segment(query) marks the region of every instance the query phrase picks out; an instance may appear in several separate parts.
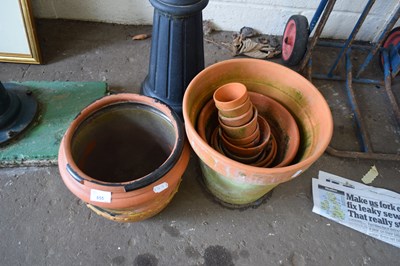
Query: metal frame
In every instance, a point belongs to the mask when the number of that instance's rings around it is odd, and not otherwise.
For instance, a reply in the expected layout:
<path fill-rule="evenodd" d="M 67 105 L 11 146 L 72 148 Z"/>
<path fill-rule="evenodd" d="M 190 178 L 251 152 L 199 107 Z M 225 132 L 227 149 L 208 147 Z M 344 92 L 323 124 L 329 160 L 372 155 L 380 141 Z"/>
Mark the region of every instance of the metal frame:
<path fill-rule="evenodd" d="M 29 45 L 30 52 L 29 54 L 11 53 L 4 51 L 0 51 L 0 62 L 20 63 L 33 64 L 41 64 L 42 59 L 41 57 L 39 45 L 33 16 L 32 11 L 30 0 L 18 0 L 23 21 L 23 24 L 26 36 L 27 41 Z"/>
<path fill-rule="evenodd" d="M 333 64 L 327 74 L 316 73 L 312 74 L 312 53 L 316 45 L 323 28 L 335 4 L 336 0 L 322 0 L 310 24 L 310 33 L 312 32 L 316 23 L 322 14 L 321 20 L 317 26 L 315 32 L 308 45 L 306 53 L 297 71 L 305 73 L 310 81 L 313 78 L 319 79 L 338 80 L 342 80 L 346 82 L 346 89 L 348 97 L 354 116 L 358 131 L 361 147 L 361 151 L 352 151 L 338 150 L 330 146 L 326 149 L 328 153 L 335 156 L 347 158 L 370 159 L 400 161 L 400 154 L 381 153 L 377 153 L 372 150 L 372 144 L 358 105 L 353 87 L 353 83 L 358 83 L 384 85 L 385 90 L 397 121 L 400 127 L 400 112 L 399 105 L 392 90 L 391 85 L 392 80 L 400 71 L 400 57 L 399 53 L 400 45 L 396 47 L 382 48 L 382 44 L 399 18 L 400 14 L 400 2 L 397 6 L 397 8 L 393 15 L 385 26 L 383 31 L 378 40 L 372 47 L 365 46 L 353 45 L 353 42 L 359 30 L 376 0 L 369 0 L 351 33 L 346 41 L 344 45 L 332 44 L 323 41 L 320 45 L 337 48 L 341 48 L 338 56 Z M 384 80 L 377 80 L 361 78 L 362 74 L 374 56 L 378 51 L 382 52 L 384 72 Z M 351 55 L 352 49 L 365 49 L 370 51 L 365 60 L 358 70 L 357 74 L 353 78 L 353 68 L 351 60 Z M 345 61 L 346 77 L 341 77 L 334 74 L 339 62 L 345 56 Z"/>

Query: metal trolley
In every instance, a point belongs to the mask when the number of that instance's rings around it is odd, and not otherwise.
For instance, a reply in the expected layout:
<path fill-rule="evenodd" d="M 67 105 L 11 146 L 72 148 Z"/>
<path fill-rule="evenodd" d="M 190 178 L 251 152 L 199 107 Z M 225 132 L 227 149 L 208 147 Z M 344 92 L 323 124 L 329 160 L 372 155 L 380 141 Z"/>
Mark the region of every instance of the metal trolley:
<path fill-rule="evenodd" d="M 386 93 L 398 125 L 400 126 L 400 112 L 399 105 L 392 90 L 392 81 L 400 71 L 400 27 L 392 29 L 399 18 L 400 14 L 400 3 L 398 3 L 392 16 L 384 26 L 383 30 L 376 43 L 371 46 L 361 46 L 353 44 L 355 37 L 376 0 L 369 0 L 363 10 L 350 35 L 344 44 L 337 44 L 320 41 L 318 40 L 325 25 L 334 7 L 336 0 L 322 0 L 319 5 L 309 25 L 307 19 L 303 16 L 299 15 L 295 15 L 289 18 L 284 31 L 282 45 L 282 59 L 285 64 L 291 66 L 298 66 L 298 72 L 305 74 L 310 79 L 345 80 L 348 99 L 351 106 L 356 124 L 361 147 L 361 151 L 338 150 L 330 146 L 326 149 L 328 153 L 335 156 L 349 158 L 371 159 L 400 161 L 400 154 L 388 153 L 378 153 L 373 151 L 370 137 L 359 109 L 353 86 L 353 83 L 375 84 L 380 85 L 384 84 Z M 340 50 L 338 55 L 327 74 L 316 73 L 312 73 L 312 54 L 316 44 L 320 45 L 339 48 Z M 361 76 L 377 52 L 380 52 L 380 57 L 382 64 L 384 80 L 377 80 L 362 78 Z M 353 68 L 350 55 L 353 49 L 360 49 L 368 49 L 369 52 L 364 61 L 359 68 L 355 75 L 353 75 Z M 346 76 L 342 77 L 334 74 L 340 61 L 345 56 L 345 64 Z M 310 34 L 315 29 L 314 33 L 309 41 Z"/>

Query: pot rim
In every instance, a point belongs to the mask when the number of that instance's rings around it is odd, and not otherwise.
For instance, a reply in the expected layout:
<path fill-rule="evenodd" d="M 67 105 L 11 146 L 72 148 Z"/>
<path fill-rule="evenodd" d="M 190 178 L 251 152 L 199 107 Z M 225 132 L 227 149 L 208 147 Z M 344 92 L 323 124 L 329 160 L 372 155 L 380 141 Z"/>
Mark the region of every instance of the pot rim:
<path fill-rule="evenodd" d="M 189 109 L 188 103 L 189 99 L 188 95 L 193 88 L 193 84 L 198 82 L 206 76 L 208 72 L 214 72 L 216 68 L 219 68 L 224 65 L 234 63 L 261 64 L 270 65 L 282 72 L 290 73 L 292 75 L 314 89 L 315 95 L 326 103 L 324 112 L 330 112 L 327 116 L 329 120 L 327 131 L 330 135 L 320 144 L 324 147 L 328 146 L 333 133 L 333 119 L 328 105 L 324 97 L 312 83 L 296 72 L 288 68 L 276 63 L 267 61 L 263 61 L 256 59 L 242 58 L 240 59 L 230 59 L 219 62 L 209 66 L 196 75 L 189 84 L 183 98 L 183 114 L 187 135 L 191 137 L 190 142 L 191 144 L 195 142 L 200 144 L 203 151 L 215 158 L 215 161 L 221 162 L 229 165 L 234 168 L 240 169 L 245 172 L 254 173 L 251 175 L 263 174 L 268 175 L 277 174 L 281 174 L 289 172 L 293 172 L 294 173 L 293 177 L 298 176 L 297 172 L 300 170 L 305 170 L 310 164 L 318 159 L 324 151 L 324 149 L 312 154 L 308 157 L 301 161 L 284 167 L 268 168 L 263 168 L 244 164 L 233 160 L 221 154 L 215 150 L 205 141 L 201 137 L 196 130 L 189 116 L 193 111 Z M 192 146 L 195 151 L 199 148 Z"/>
<path fill-rule="evenodd" d="M 72 122 L 64 135 L 64 144 L 65 155 L 67 162 L 66 169 L 73 179 L 82 184 L 86 181 L 99 185 L 110 187 L 123 187 L 126 192 L 142 188 L 147 186 L 155 182 L 160 179 L 171 170 L 179 159 L 183 151 L 185 142 L 185 133 L 183 124 L 175 111 L 169 106 L 160 100 L 152 97 L 131 93 L 120 93 L 117 94 L 105 96 L 95 101 L 84 108 L 75 118 Z M 157 169 L 146 175 L 131 181 L 114 183 L 98 180 L 87 175 L 78 167 L 72 157 L 71 146 L 71 141 L 76 131 L 82 123 L 92 115 L 101 110 L 110 106 L 128 103 L 138 103 L 156 111 L 155 113 L 164 116 L 168 122 L 170 122 L 175 132 L 175 142 L 171 152 L 168 157 Z"/>
<path fill-rule="evenodd" d="M 246 137 L 252 134 L 253 134 L 257 127 L 258 121 L 258 111 L 256 107 L 254 106 L 252 106 L 253 112 L 251 119 L 246 123 L 239 126 L 232 126 L 226 125 L 218 116 L 218 120 L 221 127 L 228 136 L 229 136 L 229 133 L 234 132 L 236 132 L 234 134 L 237 134 L 239 131 L 239 135 L 242 131 L 248 132 L 249 127 L 254 129 L 250 132 L 252 133 L 246 136 Z M 230 136 L 232 138 L 236 137 L 236 135 L 234 137 Z"/>
<path fill-rule="evenodd" d="M 221 138 L 222 142 L 228 146 L 229 148 L 225 148 L 229 150 L 230 149 L 235 149 L 241 152 L 252 151 L 258 150 L 259 149 L 263 150 L 270 140 L 271 132 L 270 128 L 268 124 L 263 117 L 262 117 L 258 115 L 257 120 L 259 125 L 261 120 L 264 125 L 268 125 L 263 129 L 262 130 L 260 126 L 259 128 L 260 132 L 261 136 L 260 141 L 257 145 L 250 147 L 245 147 L 238 145 L 233 144 L 229 142 L 230 141 L 226 139 L 223 134 L 221 134 Z M 263 134 L 261 134 L 262 131 Z M 263 148 L 260 147 L 263 146 Z"/>
<path fill-rule="evenodd" d="M 218 109 L 227 110 L 231 110 L 237 108 L 245 103 L 248 98 L 246 86 L 242 83 L 236 82 L 230 82 L 221 86 L 215 90 L 213 94 L 213 98 L 215 102 L 215 104 Z M 240 91 L 240 95 L 237 97 L 228 101 L 224 101 L 220 99 L 220 94 L 224 94 L 221 92 L 230 92 L 234 94 Z M 232 87 L 236 88 L 236 90 L 231 89 L 227 89 L 227 88 L 231 88 Z"/>
<path fill-rule="evenodd" d="M 244 113 L 250 109 L 252 105 L 252 103 L 250 99 L 250 97 L 248 94 L 248 99 L 241 105 L 235 108 L 229 109 L 224 110 L 222 111 L 217 108 L 219 113 L 221 113 L 224 117 L 229 118 L 235 117 L 238 115 L 232 115 L 232 113 L 236 113 L 238 110 L 243 112 L 238 112 L 240 113 Z M 211 100 L 213 101 L 215 105 L 215 103 L 214 99 Z M 244 111 L 240 110 L 242 109 L 246 111 Z M 248 108 L 245 108 L 246 107 Z"/>
<path fill-rule="evenodd" d="M 242 125 L 247 124 L 253 117 L 254 112 L 254 108 L 252 104 L 251 104 L 249 109 L 245 112 L 242 114 L 237 116 L 231 117 L 227 117 L 223 115 L 221 111 L 218 111 L 218 117 L 219 121 L 221 121 L 226 125 L 232 127 L 238 127 Z M 244 118 L 246 122 L 244 124 L 243 121 Z"/>

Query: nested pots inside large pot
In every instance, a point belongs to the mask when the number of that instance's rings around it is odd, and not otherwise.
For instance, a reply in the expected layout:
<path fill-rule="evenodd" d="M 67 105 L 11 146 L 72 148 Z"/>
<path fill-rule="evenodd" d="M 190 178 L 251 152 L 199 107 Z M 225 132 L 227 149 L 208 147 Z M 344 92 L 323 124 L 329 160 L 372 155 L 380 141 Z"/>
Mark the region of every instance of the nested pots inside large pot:
<path fill-rule="evenodd" d="M 321 156 L 331 140 L 333 128 L 333 121 L 329 107 L 321 93 L 307 80 L 297 73 L 283 66 L 267 61 L 252 59 L 233 59 L 211 65 L 198 74 L 190 83 L 185 93 L 183 101 L 183 113 L 187 136 L 194 151 L 200 159 L 200 163 L 203 174 L 203 180 L 207 188 L 217 199 L 232 206 L 240 207 L 250 205 L 262 198 L 272 189 L 279 184 L 287 181 L 301 174 Z M 278 152 L 276 158 L 275 167 L 259 167 L 241 163 L 225 156 L 211 146 L 208 140 L 209 133 L 218 124 L 216 112 L 208 114 L 202 112 L 212 98 L 215 91 L 221 86 L 233 82 L 238 82 L 244 84 L 249 92 L 263 95 L 278 103 L 295 119 L 300 135 L 300 143 L 297 153 L 283 166 L 279 165 L 290 151 L 291 145 L 281 144 L 293 142 L 295 138 L 290 129 L 282 131 L 279 126 L 284 124 L 282 113 L 272 109 L 272 104 L 262 104 L 268 101 L 254 99 L 252 101 L 258 109 L 259 114 L 267 120 L 276 139 Z M 199 120 L 204 120 L 205 124 L 199 124 Z"/>
<path fill-rule="evenodd" d="M 137 94 L 117 94 L 102 98 L 85 108 L 73 121 L 63 137 L 59 152 L 59 168 L 63 181 L 71 192 L 86 203 L 96 213 L 109 219 L 124 222 L 139 221 L 150 217 L 160 212 L 170 201 L 178 189 L 182 176 L 188 164 L 190 151 L 181 120 L 171 108 L 155 99 Z"/>

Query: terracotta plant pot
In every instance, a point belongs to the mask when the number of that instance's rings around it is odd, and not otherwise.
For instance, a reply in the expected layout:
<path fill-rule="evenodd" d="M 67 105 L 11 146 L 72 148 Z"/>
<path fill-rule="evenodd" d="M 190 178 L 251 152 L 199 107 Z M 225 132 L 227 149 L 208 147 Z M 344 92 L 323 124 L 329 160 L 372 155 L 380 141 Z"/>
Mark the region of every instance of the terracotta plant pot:
<path fill-rule="evenodd" d="M 266 119 L 272 130 L 275 135 L 275 138 L 279 138 L 279 144 L 277 148 L 277 154 L 279 154 L 275 162 L 275 167 L 287 166 L 296 156 L 300 143 L 300 136 L 299 129 L 295 120 L 288 110 L 285 109 L 281 104 L 269 97 L 259 93 L 249 92 L 250 97 L 259 111 L 260 115 Z"/>
<path fill-rule="evenodd" d="M 238 145 L 245 148 L 247 148 L 254 147 L 263 145 L 263 142 L 267 142 L 267 144 L 270 140 L 271 134 L 271 130 L 268 123 L 262 116 L 258 116 L 258 130 L 260 133 L 260 137 L 256 138 L 254 141 L 244 145 Z M 265 146 L 267 145 L 266 143 Z"/>
<path fill-rule="evenodd" d="M 220 120 L 219 121 L 222 128 L 224 132 L 227 136 L 231 138 L 240 139 L 245 138 L 253 134 L 257 127 L 258 121 L 257 119 L 258 115 L 257 109 L 253 107 L 253 116 L 249 122 L 240 126 L 229 126 L 225 124 Z"/>
<path fill-rule="evenodd" d="M 243 156 L 243 157 L 230 152 L 228 150 L 221 146 L 221 148 L 226 156 L 238 162 L 240 162 L 246 164 L 251 164 L 256 162 L 262 154 L 263 150 L 259 153 L 252 156 Z"/>
<path fill-rule="evenodd" d="M 254 112 L 254 107 L 251 105 L 249 109 L 244 113 L 241 115 L 233 117 L 225 117 L 220 111 L 219 114 L 219 119 L 223 124 L 228 126 L 235 127 L 241 126 L 247 124 L 253 118 Z"/>
<path fill-rule="evenodd" d="M 222 146 L 231 153 L 237 156 L 246 157 L 252 157 L 261 154 L 264 149 L 267 145 L 270 138 L 270 136 L 271 132 L 267 122 L 262 118 L 263 117 L 258 116 L 258 123 L 260 126 L 260 133 L 261 137 L 260 142 L 256 145 L 252 147 L 243 147 L 235 145 L 231 143 L 221 135 Z"/>
<path fill-rule="evenodd" d="M 276 156 L 277 152 L 277 144 L 275 139 L 272 135 L 271 137 L 271 140 L 269 144 L 269 148 L 268 146 L 265 151 L 265 155 L 262 155 L 259 160 L 251 164 L 254 166 L 261 167 L 267 167 L 271 166 Z"/>
<path fill-rule="evenodd" d="M 224 155 L 236 161 L 248 164 L 255 162 L 259 159 L 259 157 L 262 152 L 262 150 L 260 153 L 250 157 L 251 156 L 246 156 L 242 157 L 234 154 L 232 153 L 228 150 L 223 147 L 222 139 L 220 138 L 219 137 L 219 129 L 217 126 L 211 136 L 210 144 L 215 150 Z"/>
<path fill-rule="evenodd" d="M 243 104 L 248 99 L 247 90 L 244 84 L 233 82 L 235 83 L 228 83 L 223 85 L 217 89 L 214 93 L 213 97 L 217 108 L 222 111 L 236 108 Z"/>
<path fill-rule="evenodd" d="M 252 108 L 252 104 L 249 97 L 248 97 L 244 103 L 235 108 L 231 109 L 223 109 L 219 110 L 219 113 L 223 116 L 227 118 L 231 118 L 234 117 L 239 116 L 245 113 Z"/>
<path fill-rule="evenodd" d="M 220 125 L 218 119 L 218 110 L 215 105 L 214 99 L 210 99 L 202 109 L 198 117 L 199 117 L 196 127 L 197 127 L 198 133 L 204 141 L 210 143 L 211 135 L 216 127 L 220 127 Z M 211 127 L 206 127 L 207 123 Z"/>
<path fill-rule="evenodd" d="M 186 90 L 183 101 L 183 112 L 186 132 L 191 146 L 200 159 L 204 182 L 207 188 L 212 194 L 223 202 L 237 206 L 245 206 L 258 200 L 280 183 L 288 181 L 304 172 L 309 167 L 322 155 L 331 140 L 333 127 L 332 116 L 329 107 L 321 93 L 307 80 L 297 73 L 283 66 L 267 61 L 252 59 L 233 59 L 218 63 L 206 68 L 193 79 Z M 199 115 L 205 105 L 213 96 L 215 90 L 222 85 L 231 82 L 238 82 L 244 84 L 249 92 L 256 92 L 268 96 L 283 105 L 295 119 L 301 136 L 299 149 L 293 161 L 288 165 L 283 167 L 269 168 L 256 167 L 237 162 L 214 150 L 197 132 L 196 127 L 201 127 L 198 123 Z M 275 128 L 269 119 L 262 115 L 269 122 L 271 129 Z M 204 133 L 210 123 L 215 123 L 210 121 L 205 127 Z"/>
<path fill-rule="evenodd" d="M 70 191 L 86 203 L 95 212 L 111 220 L 123 222 L 130 222 L 146 219 L 156 214 L 166 207 L 179 187 L 182 175 L 187 167 L 190 151 L 180 119 L 168 106 L 152 98 L 134 94 L 115 94 L 98 100 L 82 110 L 71 124 L 64 136 L 61 143 L 58 160 L 60 173 L 64 182 Z"/>
<path fill-rule="evenodd" d="M 256 131 L 255 129 L 254 133 L 247 137 L 240 139 L 234 139 L 229 137 L 225 135 L 222 129 L 219 130 L 219 132 L 220 136 L 224 138 L 229 142 L 236 146 L 249 147 L 256 145 L 260 140 L 260 133 L 259 126 L 257 123 Z"/>

